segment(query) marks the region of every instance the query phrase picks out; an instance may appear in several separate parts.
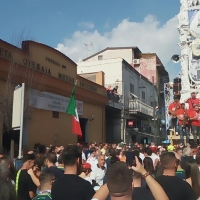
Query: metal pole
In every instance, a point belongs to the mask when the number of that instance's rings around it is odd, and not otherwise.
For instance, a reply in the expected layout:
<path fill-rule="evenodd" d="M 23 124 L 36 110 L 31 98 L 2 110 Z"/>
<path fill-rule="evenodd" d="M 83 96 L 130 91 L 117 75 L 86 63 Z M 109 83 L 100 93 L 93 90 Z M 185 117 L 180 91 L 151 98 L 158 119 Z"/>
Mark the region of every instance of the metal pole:
<path fill-rule="evenodd" d="M 163 85 L 164 99 L 164 109 L 165 123 L 165 140 L 167 140 L 167 120 L 166 113 L 167 115 L 166 108 L 166 97 L 165 90 L 166 84 L 163 79 Z"/>
<path fill-rule="evenodd" d="M 24 97 L 25 83 L 22 83 L 21 92 L 21 105 L 20 120 L 20 130 L 19 145 L 19 151 L 18 158 L 21 159 L 22 157 L 22 138 L 23 134 L 22 136 L 23 132 L 23 122 L 24 106 Z"/>

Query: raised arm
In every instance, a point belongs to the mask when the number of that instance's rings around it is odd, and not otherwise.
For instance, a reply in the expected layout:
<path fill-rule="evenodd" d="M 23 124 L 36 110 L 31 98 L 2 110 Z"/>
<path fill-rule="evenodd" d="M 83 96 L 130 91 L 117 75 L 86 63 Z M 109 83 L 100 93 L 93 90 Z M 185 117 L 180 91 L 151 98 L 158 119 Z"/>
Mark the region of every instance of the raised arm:
<path fill-rule="evenodd" d="M 137 157 L 135 157 L 136 163 L 136 167 L 133 166 L 132 169 L 137 172 L 141 173 L 146 180 L 146 182 L 148 186 L 151 191 L 152 195 L 154 196 L 155 200 L 169 200 L 169 199 L 165 192 L 158 182 L 150 175 L 147 172 L 144 168 L 139 161 Z"/>
<path fill-rule="evenodd" d="M 109 191 L 107 185 L 108 184 L 104 184 L 95 194 L 96 195 L 94 195 L 92 200 L 103 200 L 107 199 L 108 195 L 109 195 Z"/>
<path fill-rule="evenodd" d="M 28 170 L 28 174 L 30 175 L 32 180 L 37 187 L 41 186 L 40 185 L 39 179 L 37 178 L 33 172 L 32 168 Z"/>

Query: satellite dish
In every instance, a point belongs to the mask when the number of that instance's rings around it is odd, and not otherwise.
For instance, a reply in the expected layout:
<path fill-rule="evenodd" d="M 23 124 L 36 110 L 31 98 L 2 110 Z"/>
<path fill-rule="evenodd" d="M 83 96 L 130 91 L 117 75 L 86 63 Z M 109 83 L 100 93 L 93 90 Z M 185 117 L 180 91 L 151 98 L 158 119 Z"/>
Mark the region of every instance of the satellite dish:
<path fill-rule="evenodd" d="M 180 61 L 180 56 L 176 54 L 172 56 L 171 60 L 175 63 L 181 62 Z"/>

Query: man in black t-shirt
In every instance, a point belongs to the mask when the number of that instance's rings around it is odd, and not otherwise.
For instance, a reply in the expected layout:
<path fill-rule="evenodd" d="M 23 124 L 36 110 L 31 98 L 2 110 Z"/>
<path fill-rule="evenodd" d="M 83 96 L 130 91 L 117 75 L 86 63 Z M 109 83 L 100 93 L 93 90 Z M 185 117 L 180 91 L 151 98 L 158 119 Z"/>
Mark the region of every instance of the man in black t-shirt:
<path fill-rule="evenodd" d="M 64 199 L 71 200 L 91 200 L 94 194 L 94 191 L 92 185 L 87 181 L 78 176 L 79 172 L 79 168 L 81 163 L 82 157 L 82 153 L 81 149 L 74 145 L 69 145 L 64 149 L 62 154 L 63 162 L 65 167 L 65 171 L 63 176 L 57 180 L 55 182 L 52 187 L 51 196 L 52 194 L 52 200 L 66 200 Z"/>
<path fill-rule="evenodd" d="M 146 188 L 143 188 L 142 185 L 142 175 L 139 173 L 135 171 L 133 171 L 133 182 L 134 188 L 132 198 L 133 196 L 133 200 L 154 200 L 154 198 L 150 190 Z"/>
<path fill-rule="evenodd" d="M 62 177 L 63 173 L 63 170 L 60 169 L 56 167 L 57 158 L 56 153 L 52 152 L 51 152 L 47 154 L 45 162 L 47 167 L 48 168 L 44 168 L 43 171 L 43 172 L 47 172 L 52 173 L 55 177 L 56 180 L 61 177 Z"/>
<path fill-rule="evenodd" d="M 155 179 L 161 185 L 168 196 L 169 198 L 169 200 L 196 200 L 196 198 L 192 188 L 186 181 L 184 181 L 178 177 L 175 176 L 175 173 L 177 169 L 177 161 L 174 153 L 173 152 L 169 152 L 162 154 L 160 160 L 162 167 L 163 165 L 164 170 L 163 175 Z"/>
<path fill-rule="evenodd" d="M 37 187 L 36 186 L 33 182 L 30 176 L 27 171 L 34 165 L 35 155 L 33 154 L 27 154 L 23 156 L 22 163 L 23 163 L 22 167 L 17 173 L 15 187 L 18 199 L 21 200 L 30 200 L 35 197 Z"/>

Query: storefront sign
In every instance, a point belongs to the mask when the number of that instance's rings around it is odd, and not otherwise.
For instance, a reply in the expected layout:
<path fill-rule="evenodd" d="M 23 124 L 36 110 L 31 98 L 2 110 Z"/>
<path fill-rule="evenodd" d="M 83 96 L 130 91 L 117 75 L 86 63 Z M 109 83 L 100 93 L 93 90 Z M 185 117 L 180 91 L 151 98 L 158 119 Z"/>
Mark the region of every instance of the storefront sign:
<path fill-rule="evenodd" d="M 16 55 L 9 51 L 1 47 L 0 48 L 0 57 L 1 57 L 12 62 L 17 64 L 22 65 L 31 69 L 38 71 L 38 72 L 46 74 L 59 79 L 68 83 L 73 84 L 75 83 L 75 79 L 65 74 L 58 72 L 56 76 L 56 74 L 52 74 L 51 70 L 49 67 L 42 65 L 42 64 L 30 59 L 31 58 L 22 57 L 22 55 L 18 54 Z M 83 88 L 92 92 L 98 93 L 97 92 L 97 87 L 88 84 L 84 82 L 80 81 L 78 85 L 82 88 Z M 66 66 L 51 58 L 47 57 L 45 57 L 45 59 L 46 61 L 58 66 L 61 66 L 66 69 Z"/>
<path fill-rule="evenodd" d="M 47 92 L 42 92 L 35 90 L 31 90 L 29 96 L 29 105 L 32 107 L 39 109 L 54 111 L 65 113 L 66 111 L 66 109 L 69 103 L 70 98 L 62 96 Z M 83 102 L 77 100 L 76 102 L 78 114 L 81 115 L 83 115 Z"/>

